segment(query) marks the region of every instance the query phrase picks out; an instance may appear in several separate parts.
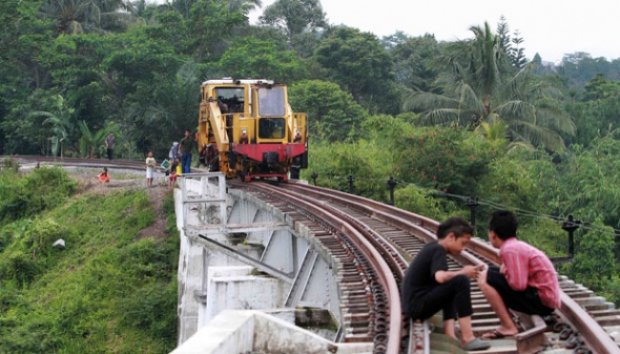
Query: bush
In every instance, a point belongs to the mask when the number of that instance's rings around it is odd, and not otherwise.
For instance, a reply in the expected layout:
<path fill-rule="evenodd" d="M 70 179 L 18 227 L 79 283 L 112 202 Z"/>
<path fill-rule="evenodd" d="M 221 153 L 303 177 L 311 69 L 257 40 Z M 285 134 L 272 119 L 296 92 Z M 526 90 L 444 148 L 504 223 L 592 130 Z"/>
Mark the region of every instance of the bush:
<path fill-rule="evenodd" d="M 24 235 L 23 242 L 25 249 L 31 253 L 34 258 L 41 256 L 48 256 L 53 249 L 52 245 L 57 239 L 62 238 L 66 239 L 69 234 L 66 228 L 50 218 L 45 218 L 41 219 L 37 219 L 26 231 Z"/>
<path fill-rule="evenodd" d="M 54 167 L 55 168 L 42 168 L 36 169 L 30 174 L 26 176 L 25 187 L 30 194 L 30 208 L 32 213 L 34 213 L 61 205 L 66 199 L 69 196 L 75 192 L 77 184 L 69 178 L 68 174 L 63 169 Z"/>
<path fill-rule="evenodd" d="M 13 281 L 18 288 L 22 288 L 30 284 L 40 273 L 41 269 L 33 257 L 29 254 L 20 251 L 14 253 L 0 261 L 0 279 L 7 281 Z"/>
<path fill-rule="evenodd" d="M 8 170 L 14 172 L 18 172 L 20 166 L 18 162 L 12 158 L 9 157 L 9 158 L 2 159 L 4 160 L 0 163 L 0 170 Z"/>
<path fill-rule="evenodd" d="M 430 191 L 415 186 L 415 185 L 410 184 L 403 188 L 395 189 L 395 205 L 400 208 L 419 214 L 438 221 L 441 221 L 446 218 L 446 214 L 442 209 L 440 204 L 436 199 L 429 195 Z"/>
<path fill-rule="evenodd" d="M 402 170 L 401 178 L 404 182 L 413 183 L 425 187 L 439 189 L 450 193 L 472 195 L 476 192 L 477 183 L 488 171 L 489 165 L 496 153 L 491 143 L 474 133 L 446 128 L 421 128 L 413 134 L 404 139 L 402 151 L 395 164 Z"/>
<path fill-rule="evenodd" d="M 166 247 L 166 244 L 162 242 L 156 242 L 150 239 L 144 239 L 131 244 L 122 249 L 120 257 L 126 265 L 123 267 L 133 274 L 138 278 L 143 279 L 149 278 L 164 279 L 170 279 L 170 274 L 174 274 L 175 270 L 172 266 L 174 257 L 174 252 Z"/>
<path fill-rule="evenodd" d="M 612 227 L 604 226 L 600 218 L 592 225 L 592 229 L 586 233 L 576 237 L 576 254 L 574 259 L 569 268 L 569 274 L 575 281 L 580 282 L 589 288 L 597 292 L 605 289 L 611 280 L 615 272 L 614 247 L 614 231 Z"/>
<path fill-rule="evenodd" d="M 21 217 L 26 214 L 28 207 L 28 202 L 29 196 L 22 180 L 16 172 L 5 170 L 0 173 L 0 222 L 7 220 L 14 220 Z"/>
<path fill-rule="evenodd" d="M 40 168 L 25 176 L 21 176 L 15 172 L 10 170 L 5 170 L 0 173 L 0 222 L 14 220 L 35 214 L 62 204 L 76 189 L 76 183 L 70 179 L 65 171 L 59 168 Z"/>
<path fill-rule="evenodd" d="M 546 253 L 548 257 L 557 257 L 566 256 L 568 252 L 567 241 L 567 235 L 565 231 L 561 229 L 560 223 L 552 219 L 540 217 L 536 217 L 530 220 L 523 217 L 519 217 L 519 221 L 522 226 L 519 227 L 518 234 L 519 239 L 529 243 Z"/>
<path fill-rule="evenodd" d="M 151 336 L 155 338 L 161 338 L 171 342 L 175 340 L 176 336 L 176 313 L 170 310 L 176 308 L 176 300 L 177 288 L 175 282 L 153 282 L 135 290 L 122 302 L 123 316 L 122 321 L 128 326 L 144 330 Z"/>

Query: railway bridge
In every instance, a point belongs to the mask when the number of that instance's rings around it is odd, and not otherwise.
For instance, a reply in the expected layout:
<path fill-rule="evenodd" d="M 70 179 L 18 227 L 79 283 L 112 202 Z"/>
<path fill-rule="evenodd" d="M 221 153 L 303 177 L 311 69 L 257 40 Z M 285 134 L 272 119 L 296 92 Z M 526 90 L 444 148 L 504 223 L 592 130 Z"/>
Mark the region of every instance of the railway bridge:
<path fill-rule="evenodd" d="M 399 283 L 409 262 L 424 244 L 433 240 L 437 221 L 354 195 L 298 183 L 254 183 L 244 184 L 228 180 L 218 173 L 186 174 L 175 191 L 175 206 L 181 246 L 178 271 L 179 287 L 179 346 L 172 352 L 184 353 L 462 353 L 457 343 L 441 334 L 441 322 L 434 319 L 421 323 L 409 323 L 400 315 Z M 620 311 L 612 304 L 581 285 L 560 276 L 562 307 L 547 319 L 515 313 L 523 330 L 513 338 L 492 341 L 492 347 L 483 353 L 540 353 L 551 354 L 574 353 L 620 353 Z M 498 264 L 498 253 L 482 239 L 474 239 L 460 257 L 451 258 L 450 267 L 456 268 L 466 264 Z M 60 161 L 36 157 L 19 159 L 19 164 L 59 164 L 65 166 L 100 167 L 143 170 L 142 162 L 68 159 Z M 497 328 L 498 320 L 477 287 L 472 285 L 473 323 L 476 334 Z"/>
<path fill-rule="evenodd" d="M 177 221 L 181 236 L 181 255 L 179 265 L 179 346 L 173 353 L 427 353 L 462 353 L 457 344 L 437 331 L 442 322 L 432 319 L 424 323 L 407 323 L 400 315 L 399 284 L 408 263 L 422 246 L 433 239 L 437 223 L 427 218 L 357 196 L 298 183 L 279 184 L 257 183 L 243 184 L 225 180 L 224 175 L 208 173 L 185 176 L 175 194 Z M 524 330 L 514 338 L 493 341 L 488 353 L 620 353 L 620 312 L 611 304 L 582 286 L 562 277 L 562 308 L 549 318 L 514 313 Z M 465 264 L 498 264 L 498 254 L 483 240 L 474 238 L 467 251 L 451 260 L 451 267 L 457 268 Z M 472 285 L 473 329 L 479 334 L 496 328 L 499 322 L 477 287 Z"/>

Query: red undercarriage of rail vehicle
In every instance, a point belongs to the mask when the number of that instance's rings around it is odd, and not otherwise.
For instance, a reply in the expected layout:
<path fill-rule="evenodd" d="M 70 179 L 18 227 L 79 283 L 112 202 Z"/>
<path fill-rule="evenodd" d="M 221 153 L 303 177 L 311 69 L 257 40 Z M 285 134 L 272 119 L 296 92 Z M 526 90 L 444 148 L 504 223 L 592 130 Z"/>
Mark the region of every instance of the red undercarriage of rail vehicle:
<path fill-rule="evenodd" d="M 198 127 L 198 147 L 204 155 L 210 171 L 220 171 L 230 178 L 239 177 L 247 182 L 255 178 L 274 178 L 280 181 L 286 181 L 290 178 L 295 179 L 299 178 L 300 169 L 307 167 L 307 142 L 306 113 L 294 113 L 288 103 L 287 86 L 266 80 L 254 80 L 250 79 L 238 80 L 226 78 L 206 81 L 201 85 L 201 98 Z"/>

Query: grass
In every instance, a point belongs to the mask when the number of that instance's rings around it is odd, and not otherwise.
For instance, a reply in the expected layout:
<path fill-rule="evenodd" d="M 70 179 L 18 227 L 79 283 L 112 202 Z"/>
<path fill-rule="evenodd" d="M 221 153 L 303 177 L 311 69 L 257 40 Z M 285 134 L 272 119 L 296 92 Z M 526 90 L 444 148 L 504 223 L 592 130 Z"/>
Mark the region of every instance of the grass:
<path fill-rule="evenodd" d="M 176 271 L 178 252 L 178 239 L 174 224 L 174 214 L 171 195 L 163 202 L 169 225 L 167 237 L 155 239 L 147 237 L 136 239 L 138 232 L 154 222 L 156 214 L 144 190 L 140 188 L 133 190 L 121 190 L 104 195 L 87 193 L 76 197 L 68 197 L 64 202 L 37 214 L 5 223 L 0 234 L 0 240 L 4 246 L 0 251 L 0 353 L 167 353 L 176 346 L 176 310 L 177 294 Z M 54 249 L 51 244 L 58 238 L 66 240 L 66 248 L 62 250 Z"/>

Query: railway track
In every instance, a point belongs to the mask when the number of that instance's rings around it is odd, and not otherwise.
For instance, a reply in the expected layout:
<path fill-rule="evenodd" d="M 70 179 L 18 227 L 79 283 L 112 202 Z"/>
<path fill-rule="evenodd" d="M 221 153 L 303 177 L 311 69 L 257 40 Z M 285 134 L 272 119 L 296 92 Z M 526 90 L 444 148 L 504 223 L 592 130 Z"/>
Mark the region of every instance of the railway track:
<path fill-rule="evenodd" d="M 360 197 L 336 191 L 295 183 L 282 184 L 277 186 L 264 183 L 241 184 L 230 182 L 236 188 L 243 188 L 279 208 L 295 220 L 306 223 L 323 246 L 334 257 L 339 279 L 344 321 L 340 339 L 346 342 L 374 342 L 374 353 L 423 353 L 428 351 L 418 323 L 410 331 L 408 323 L 404 323 L 400 313 L 399 287 L 402 276 L 409 262 L 424 244 L 433 240 L 437 222 L 428 218 Z M 551 353 L 620 353 L 620 311 L 590 291 L 562 276 L 560 284 L 563 291 L 561 308 L 537 331 L 545 336 L 545 343 L 536 340 L 539 336 L 517 338 L 518 344 L 494 346 L 484 353 L 546 352 Z M 20 164 L 45 164 L 99 168 L 105 166 L 109 168 L 143 170 L 143 161 L 64 158 L 60 159 L 27 156 L 12 158 Z M 482 240 L 474 239 L 462 256 L 451 260 L 450 267 L 481 263 L 496 264 L 500 261 L 497 252 Z M 474 308 L 472 322 L 475 332 L 481 333 L 496 327 L 499 322 L 475 285 L 471 288 Z"/>
<path fill-rule="evenodd" d="M 56 158 L 48 156 L 23 156 L 15 155 L 13 156 L 4 156 L 1 160 L 9 158 L 21 165 L 50 165 L 93 168 L 100 168 L 105 167 L 117 169 L 144 170 L 145 168 L 145 163 L 141 160 L 136 160 L 116 159 L 112 160 L 89 158 L 76 158 L 70 157 Z"/>
<path fill-rule="evenodd" d="M 278 186 L 262 183 L 255 183 L 241 187 L 256 191 L 263 198 L 315 220 L 321 220 L 326 228 L 334 231 L 332 235 L 344 237 L 345 241 L 358 262 L 363 263 L 364 252 L 354 250 L 362 241 L 355 239 L 361 236 L 376 248 L 376 252 L 386 261 L 386 266 L 374 268 L 372 277 L 387 267 L 398 286 L 409 262 L 424 244 L 435 239 L 434 233 L 438 223 L 433 220 L 367 199 L 336 191 L 319 188 L 298 183 L 282 184 Z M 620 322 L 620 312 L 589 291 L 565 278 L 561 278 L 562 304 L 556 315 L 545 319 L 547 323 L 522 317 L 522 322 L 532 320 L 532 329 L 521 334 L 512 342 L 492 341 L 494 345 L 484 353 L 548 352 L 553 353 L 620 353 L 618 344 L 611 335 L 616 338 Z M 424 339 L 413 337 L 408 333 L 422 333 L 418 330 L 409 332 L 399 313 L 401 301 L 397 298 L 384 304 L 384 300 L 395 298 L 382 280 L 378 283 L 383 288 L 378 291 L 374 288 L 366 294 L 366 309 L 376 309 L 379 302 L 379 311 L 368 314 L 363 323 L 368 322 L 366 337 L 373 338 L 376 353 L 422 353 L 430 349 L 421 347 Z M 461 256 L 452 258 L 450 266 L 455 268 L 467 264 L 498 264 L 499 258 L 496 250 L 482 240 L 475 239 Z M 472 322 L 475 332 L 479 334 L 497 328 L 499 322 L 476 285 L 472 285 L 472 300 L 474 307 Z M 358 299 L 363 298 L 358 291 L 358 297 L 343 299 L 343 308 L 359 308 Z M 322 210 L 315 214 L 312 209 Z"/>

